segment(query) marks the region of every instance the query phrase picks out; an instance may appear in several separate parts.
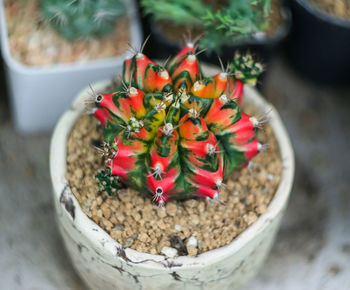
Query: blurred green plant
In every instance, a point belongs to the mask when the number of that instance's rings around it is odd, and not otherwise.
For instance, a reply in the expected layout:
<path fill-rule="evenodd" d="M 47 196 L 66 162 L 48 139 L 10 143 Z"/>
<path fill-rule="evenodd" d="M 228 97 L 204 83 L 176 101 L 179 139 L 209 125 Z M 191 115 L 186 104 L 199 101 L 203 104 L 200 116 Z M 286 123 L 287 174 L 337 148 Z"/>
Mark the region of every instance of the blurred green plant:
<path fill-rule="evenodd" d="M 257 32 L 266 30 L 269 25 L 269 18 L 271 11 L 271 0 L 223 0 L 219 1 L 199 0 L 165 0 L 161 1 L 157 0 L 142 0 L 141 4 L 146 14 L 150 14 L 157 21 L 161 20 L 168 21 L 174 24 L 187 26 L 199 29 L 203 31 L 204 35 L 201 40 L 201 46 L 211 50 L 219 51 L 221 46 L 227 44 L 238 43 L 243 41 Z"/>
<path fill-rule="evenodd" d="M 104 36 L 112 31 L 114 27 L 116 19 L 126 14 L 126 8 L 122 0 L 40 0 L 41 14 L 60 35 L 69 41 L 73 41 L 82 38 L 98 38 Z"/>

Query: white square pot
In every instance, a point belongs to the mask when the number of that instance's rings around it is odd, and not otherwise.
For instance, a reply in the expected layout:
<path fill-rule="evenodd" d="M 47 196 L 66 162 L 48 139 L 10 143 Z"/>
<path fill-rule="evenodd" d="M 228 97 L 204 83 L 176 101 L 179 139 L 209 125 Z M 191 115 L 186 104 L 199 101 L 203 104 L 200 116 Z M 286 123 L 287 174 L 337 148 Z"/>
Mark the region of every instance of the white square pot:
<path fill-rule="evenodd" d="M 108 78 L 121 72 L 122 68 L 123 62 L 128 53 L 115 57 L 85 62 L 83 63 L 78 62 L 65 64 L 56 64 L 46 67 L 25 65 L 14 59 L 10 53 L 8 35 L 4 10 L 4 2 L 0 0 L 0 15 L 1 47 L 2 55 L 4 60 L 8 91 L 16 129 L 22 133 L 35 133 L 52 129 L 58 118 L 70 105 L 75 95 L 85 86 L 94 81 Z M 134 0 L 125 0 L 128 10 L 130 42 L 133 47 L 140 47 L 142 40 L 142 33 L 136 5 Z"/>

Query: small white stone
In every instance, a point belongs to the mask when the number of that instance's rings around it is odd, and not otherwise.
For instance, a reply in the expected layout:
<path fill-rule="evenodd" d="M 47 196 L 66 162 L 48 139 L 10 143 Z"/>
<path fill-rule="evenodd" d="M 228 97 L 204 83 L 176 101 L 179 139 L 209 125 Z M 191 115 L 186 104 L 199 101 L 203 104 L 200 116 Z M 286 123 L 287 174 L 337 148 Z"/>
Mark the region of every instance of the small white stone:
<path fill-rule="evenodd" d="M 170 247 L 164 246 L 161 251 L 162 254 L 170 258 L 174 258 L 177 254 L 178 253 L 177 249 Z"/>
<path fill-rule="evenodd" d="M 179 232 L 183 231 L 182 230 L 182 229 L 181 225 L 177 224 L 175 224 L 174 229 Z"/>
<path fill-rule="evenodd" d="M 192 246 L 196 247 L 198 246 L 198 242 L 196 238 L 193 236 L 191 236 L 188 240 L 186 244 L 187 247 Z"/>
<path fill-rule="evenodd" d="M 269 181 L 273 181 L 275 179 L 275 175 L 271 174 L 268 174 L 267 178 Z"/>

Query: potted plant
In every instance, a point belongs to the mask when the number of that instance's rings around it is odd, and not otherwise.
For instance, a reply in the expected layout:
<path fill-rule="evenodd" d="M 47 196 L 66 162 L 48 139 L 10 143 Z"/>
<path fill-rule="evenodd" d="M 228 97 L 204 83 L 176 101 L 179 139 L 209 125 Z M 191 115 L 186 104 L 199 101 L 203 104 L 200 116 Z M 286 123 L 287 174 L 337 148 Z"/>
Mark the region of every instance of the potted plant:
<path fill-rule="evenodd" d="M 219 53 L 225 63 L 229 61 L 235 50 L 244 51 L 249 50 L 257 54 L 266 61 L 276 50 L 279 45 L 287 36 L 290 26 L 290 17 L 288 7 L 279 0 L 239 1 L 205 1 L 201 0 L 191 1 L 180 1 L 170 0 L 159 2 L 152 0 L 140 0 L 141 13 L 147 15 L 144 21 L 145 32 L 151 34 L 150 43 L 147 51 L 151 56 L 153 51 L 157 51 L 162 47 L 161 57 L 167 57 L 180 49 L 183 44 L 179 40 L 190 33 L 194 36 L 201 36 L 201 47 L 208 50 L 200 57 L 204 60 L 216 64 Z"/>
<path fill-rule="evenodd" d="M 128 41 L 133 46 L 140 45 L 142 37 L 134 1 L 128 1 L 128 6 L 121 0 L 85 1 L 41 1 L 37 0 L 23 1 L 5 0 L 0 2 L 1 50 L 4 61 L 10 98 L 16 127 L 20 131 L 26 133 L 32 133 L 52 128 L 60 114 L 68 107 L 74 95 L 84 86 L 96 79 L 109 77 L 121 70 L 123 60 L 126 56 Z"/>
<path fill-rule="evenodd" d="M 291 32 L 289 43 L 287 47 L 288 58 L 293 66 L 306 78 L 318 84 L 327 85 L 345 85 L 349 84 L 350 58 L 349 59 L 350 44 L 349 40 L 350 36 L 350 8 L 347 1 L 324 1 L 292 0 L 291 4 L 293 19 L 293 28 Z"/>
<path fill-rule="evenodd" d="M 240 287 L 258 271 L 271 246 L 286 205 L 293 181 L 294 159 L 289 139 L 276 110 L 251 87 L 245 87 L 243 96 L 244 83 L 253 85 L 262 69 L 250 56 L 236 55 L 227 71 L 219 71 L 215 68 L 206 66 L 200 67 L 193 44 L 189 43 L 178 55 L 162 66 L 148 59 L 141 51 L 125 61 L 121 86 L 111 81 L 99 82 L 81 92 L 70 109 L 61 118 L 56 127 L 51 141 L 50 166 L 58 225 L 73 263 L 83 280 L 93 289 L 149 289 L 188 289 L 220 287 L 231 289 Z M 265 147 L 255 137 L 264 120 L 242 113 L 242 106 L 258 114 L 270 112 L 266 132 L 272 133 L 266 140 L 274 150 L 254 162 L 265 163 L 260 169 L 248 161 Z M 85 115 L 87 102 L 93 116 Z M 214 77 L 204 77 L 203 72 Z M 236 171 L 249 164 L 248 168 Z"/>

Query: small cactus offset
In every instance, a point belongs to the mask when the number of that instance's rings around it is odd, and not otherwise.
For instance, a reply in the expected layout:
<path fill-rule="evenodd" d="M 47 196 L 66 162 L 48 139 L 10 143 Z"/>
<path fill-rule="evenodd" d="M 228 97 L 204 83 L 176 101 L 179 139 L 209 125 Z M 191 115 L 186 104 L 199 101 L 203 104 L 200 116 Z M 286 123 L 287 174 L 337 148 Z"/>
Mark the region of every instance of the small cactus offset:
<path fill-rule="evenodd" d="M 96 38 L 101 37 L 111 32 L 115 24 L 116 19 L 126 14 L 126 8 L 122 0 L 44 0 L 40 0 L 41 12 L 42 16 L 50 23 L 53 28 L 61 34 L 61 36 L 70 41 L 76 40 L 80 38 Z"/>
<path fill-rule="evenodd" d="M 122 87 L 115 93 L 97 95 L 95 99 L 96 107 L 93 112 L 103 126 L 105 143 L 102 151 L 107 160 L 107 168 L 99 172 L 96 177 L 104 190 L 111 194 L 116 191 L 116 187 L 123 184 L 140 192 L 147 192 L 159 206 L 164 205 L 168 199 L 184 199 L 196 197 L 211 199 L 218 199 L 220 189 L 225 179 L 235 170 L 247 164 L 249 160 L 257 154 L 263 146 L 254 138 L 260 123 L 257 119 L 242 112 L 240 107 L 244 83 L 254 84 L 262 69 L 261 65 L 254 63 L 251 57 L 236 55 L 227 70 L 210 77 L 203 76 L 193 43 L 189 43 L 172 59 L 163 66 L 157 64 L 143 54 L 142 50 L 124 62 Z"/>

